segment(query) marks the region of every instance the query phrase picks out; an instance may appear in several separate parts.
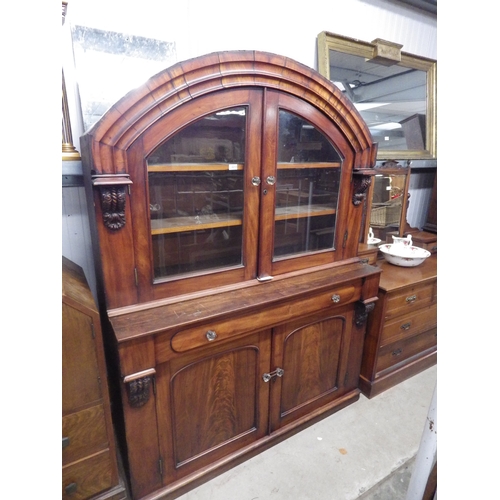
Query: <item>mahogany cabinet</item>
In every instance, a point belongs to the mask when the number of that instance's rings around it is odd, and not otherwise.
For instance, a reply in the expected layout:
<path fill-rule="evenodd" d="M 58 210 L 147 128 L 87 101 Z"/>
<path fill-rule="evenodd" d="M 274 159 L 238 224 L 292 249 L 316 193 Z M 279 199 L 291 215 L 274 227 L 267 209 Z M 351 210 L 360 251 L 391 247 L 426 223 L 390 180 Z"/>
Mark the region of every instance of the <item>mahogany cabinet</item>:
<path fill-rule="evenodd" d="M 379 265 L 382 270 L 380 281 L 379 299 L 368 321 L 360 379 L 360 388 L 367 397 L 371 398 L 411 376 L 435 364 L 437 360 L 437 254 L 433 254 L 420 265 L 412 268 L 397 267 L 381 260 Z"/>
<path fill-rule="evenodd" d="M 62 498 L 81 500 L 90 498 L 104 500 L 122 500 L 127 498 L 125 486 L 119 475 L 111 415 L 99 313 L 96 306 L 82 269 L 74 263 L 63 257 L 62 270 L 62 470 Z"/>
<path fill-rule="evenodd" d="M 332 412 L 358 400 L 360 392 L 358 386 L 366 320 L 377 299 L 380 270 L 358 256 L 363 204 L 373 173 L 377 148 L 358 112 L 334 85 L 316 72 L 288 58 L 262 52 L 244 51 L 215 53 L 178 64 L 163 71 L 116 103 L 80 141 L 101 287 L 101 301 L 107 321 L 106 331 L 116 362 L 112 373 L 121 388 L 122 442 L 133 498 L 173 498 Z"/>

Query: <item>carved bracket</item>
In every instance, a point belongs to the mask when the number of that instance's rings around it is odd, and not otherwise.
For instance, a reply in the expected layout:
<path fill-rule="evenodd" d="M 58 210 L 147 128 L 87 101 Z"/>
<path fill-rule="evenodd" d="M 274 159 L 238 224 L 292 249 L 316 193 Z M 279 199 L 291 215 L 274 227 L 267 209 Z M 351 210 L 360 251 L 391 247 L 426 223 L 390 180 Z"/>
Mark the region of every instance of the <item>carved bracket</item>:
<path fill-rule="evenodd" d="M 147 403 L 150 397 L 151 387 L 153 383 L 155 371 L 153 368 L 124 378 L 124 382 L 126 386 L 129 404 L 131 407 L 136 408 L 140 407 Z"/>
<path fill-rule="evenodd" d="M 122 228 L 126 222 L 125 210 L 126 204 L 126 186 L 132 184 L 132 182 L 127 174 L 121 174 L 119 175 L 98 175 L 92 176 L 92 182 L 94 187 L 100 187 L 100 197 L 103 222 L 106 227 L 111 230 L 117 230 Z"/>
<path fill-rule="evenodd" d="M 364 303 L 360 301 L 356 303 L 355 312 L 355 323 L 357 327 L 361 327 L 366 323 L 369 313 L 373 310 L 375 306 L 375 302 Z"/>
<path fill-rule="evenodd" d="M 357 206 L 362 204 L 366 197 L 367 191 L 371 183 L 373 174 L 371 170 L 367 170 L 367 173 L 363 172 L 355 172 L 353 179 L 353 196 L 352 201 L 353 205 Z"/>

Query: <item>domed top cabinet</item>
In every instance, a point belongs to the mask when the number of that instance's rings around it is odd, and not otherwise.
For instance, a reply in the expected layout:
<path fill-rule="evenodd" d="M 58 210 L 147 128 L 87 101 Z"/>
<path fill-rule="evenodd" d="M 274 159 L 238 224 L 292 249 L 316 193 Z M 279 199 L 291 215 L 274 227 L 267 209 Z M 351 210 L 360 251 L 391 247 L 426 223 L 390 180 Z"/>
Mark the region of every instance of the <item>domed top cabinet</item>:
<path fill-rule="evenodd" d="M 161 72 L 117 102 L 81 140 L 87 190 L 93 213 L 94 241 L 104 303 L 119 356 L 119 379 L 122 384 L 128 462 L 134 499 L 155 491 L 167 498 L 210 474 L 254 448 L 355 400 L 366 315 L 376 299 L 380 271 L 357 258 L 364 197 L 374 170 L 376 149 L 367 126 L 353 106 L 333 84 L 313 70 L 287 58 L 268 53 L 243 51 L 215 53 L 178 64 Z M 215 427 L 209 423 L 220 407 L 221 415 Z M 147 389 L 154 380 L 156 392 Z M 217 386 L 220 377 L 228 383 Z"/>

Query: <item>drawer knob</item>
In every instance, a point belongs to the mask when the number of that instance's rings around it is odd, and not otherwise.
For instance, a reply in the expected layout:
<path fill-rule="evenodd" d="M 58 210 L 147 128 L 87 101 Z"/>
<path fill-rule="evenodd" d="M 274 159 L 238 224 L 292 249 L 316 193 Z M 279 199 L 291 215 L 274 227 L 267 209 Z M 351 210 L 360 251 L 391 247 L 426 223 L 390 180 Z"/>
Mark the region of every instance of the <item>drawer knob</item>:
<path fill-rule="evenodd" d="M 68 484 L 65 488 L 65 492 L 67 495 L 71 495 L 75 493 L 77 490 L 77 484 L 73 482 L 73 483 Z"/>
<path fill-rule="evenodd" d="M 402 324 L 400 327 L 400 329 L 405 330 L 405 331 L 409 330 L 411 326 L 411 322 L 407 322 L 409 323 Z"/>
<path fill-rule="evenodd" d="M 408 303 L 411 303 L 415 301 L 417 298 L 417 296 L 415 295 L 411 295 L 413 296 L 409 296 L 406 298 L 406 302 Z"/>
<path fill-rule="evenodd" d="M 217 336 L 216 332 L 212 330 L 208 330 L 206 333 L 206 337 L 208 341 L 212 341 L 216 339 L 217 337 Z"/>
<path fill-rule="evenodd" d="M 400 348 L 392 352 L 393 357 L 394 356 L 398 356 L 402 353 L 402 349 Z"/>
<path fill-rule="evenodd" d="M 70 442 L 70 441 L 69 437 L 62 437 L 62 449 L 63 449 L 69 446 Z"/>
<path fill-rule="evenodd" d="M 277 376 L 278 377 L 282 377 L 284 373 L 284 371 L 282 368 L 278 368 L 272 372 L 268 373 L 264 373 L 262 377 L 264 381 L 266 383 L 270 381 L 273 377 Z"/>
<path fill-rule="evenodd" d="M 341 299 L 340 296 L 341 295 L 335 294 L 333 296 L 332 294 L 331 300 L 335 303 L 339 303 Z"/>

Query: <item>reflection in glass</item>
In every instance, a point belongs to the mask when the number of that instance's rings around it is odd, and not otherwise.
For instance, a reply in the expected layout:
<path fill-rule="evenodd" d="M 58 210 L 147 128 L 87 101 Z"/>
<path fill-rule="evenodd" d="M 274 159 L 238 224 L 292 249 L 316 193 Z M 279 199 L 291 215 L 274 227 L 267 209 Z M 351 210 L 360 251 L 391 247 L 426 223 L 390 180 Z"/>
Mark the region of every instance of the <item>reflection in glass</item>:
<path fill-rule="evenodd" d="M 330 80 L 353 102 L 368 126 L 375 142 L 378 142 L 378 150 L 426 150 L 425 140 L 426 136 L 427 80 L 427 72 L 398 64 L 387 66 L 368 61 L 365 57 L 348 54 L 334 50 L 329 50 Z"/>
<path fill-rule="evenodd" d="M 288 256 L 297 255 L 320 250 L 332 249 L 334 245 L 335 227 L 341 168 L 341 158 L 327 138 L 309 122 L 291 113 L 281 110 L 279 117 L 279 144 L 276 191 L 274 250 L 274 260 Z"/>
<path fill-rule="evenodd" d="M 152 152 L 148 159 L 148 168 L 151 229 L 155 279 L 158 279 L 240 265 L 242 261 L 242 226 L 244 201 L 243 188 L 243 173 L 245 153 L 246 108 L 239 107 L 218 112 L 197 121 L 176 134 Z"/>
<path fill-rule="evenodd" d="M 374 183 L 370 224 L 373 230 L 375 237 L 385 241 L 388 233 L 392 234 L 393 232 L 399 234 L 400 225 L 405 193 L 406 175 L 376 175 L 374 179 Z"/>

